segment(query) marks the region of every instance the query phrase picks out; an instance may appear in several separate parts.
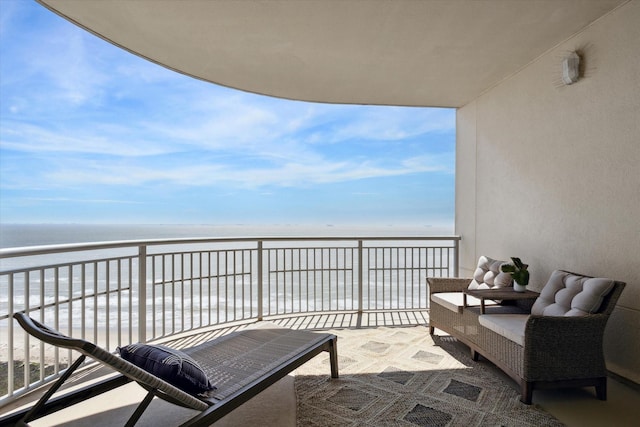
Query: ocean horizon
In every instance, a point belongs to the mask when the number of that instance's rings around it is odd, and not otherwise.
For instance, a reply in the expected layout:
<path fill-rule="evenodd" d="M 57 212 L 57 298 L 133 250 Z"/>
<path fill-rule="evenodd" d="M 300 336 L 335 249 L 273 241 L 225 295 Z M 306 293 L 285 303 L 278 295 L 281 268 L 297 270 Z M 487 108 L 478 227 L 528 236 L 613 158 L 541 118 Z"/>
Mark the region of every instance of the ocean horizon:
<path fill-rule="evenodd" d="M 81 303 L 62 305 L 57 311 L 45 310 L 44 319 L 53 323 L 57 317 L 67 319 L 72 315 L 97 324 L 107 322 L 109 307 L 126 306 L 128 301 L 120 302 L 121 294 L 105 296 L 100 293 L 110 286 L 112 290 L 121 285 L 119 281 L 124 277 L 125 284 L 137 281 L 135 274 L 126 280 L 127 274 L 135 269 L 135 260 L 123 262 L 124 276 L 119 276 L 120 263 L 109 263 L 102 260 L 95 264 L 85 261 L 85 251 L 74 253 L 67 252 L 0 259 L 0 273 L 8 273 L 0 276 L 0 314 L 26 307 L 40 307 L 52 304 L 71 295 L 93 294 L 85 308 Z M 416 226 L 286 225 L 138 225 L 103 224 L 99 225 L 76 224 L 1 224 L 2 248 L 12 248 L 89 242 L 128 241 L 191 238 L 239 238 L 298 237 L 302 238 L 330 237 L 392 237 L 401 242 L 406 237 L 452 236 L 453 227 Z M 175 267 L 181 274 L 182 262 L 189 262 L 196 273 L 203 264 L 205 270 L 195 275 L 214 279 L 174 281 L 169 279 L 162 283 L 161 290 L 168 286 L 168 295 L 174 299 L 174 292 L 184 292 L 187 283 L 187 294 L 180 297 L 178 306 L 172 306 L 171 318 L 181 318 L 184 314 L 184 307 L 211 303 L 207 289 L 213 285 L 216 289 L 217 302 L 211 307 L 230 306 L 233 313 L 246 310 L 245 292 L 253 293 L 259 284 L 254 274 L 250 282 L 227 277 L 228 269 L 234 270 L 242 262 L 241 271 L 249 271 L 253 258 L 240 255 L 236 261 L 233 242 L 220 254 L 215 254 L 213 265 L 211 255 L 204 259 L 190 256 L 152 267 L 158 278 L 164 278 L 167 267 L 171 278 Z M 266 273 L 273 275 L 277 269 L 291 270 L 288 279 L 278 276 L 290 288 L 297 279 L 300 285 L 286 290 L 266 282 L 271 296 L 268 308 L 271 312 L 278 313 L 278 305 L 288 301 L 292 304 L 303 304 L 297 300 L 312 282 L 314 302 L 318 285 L 318 298 L 328 305 L 332 292 L 345 292 L 344 297 L 332 301 L 339 308 L 355 303 L 347 289 L 353 289 L 356 270 L 354 258 L 344 257 L 344 272 L 339 266 L 339 259 L 330 255 L 325 259 L 314 251 L 311 255 L 312 272 L 296 275 L 292 271 L 308 264 L 310 254 L 305 252 L 301 260 L 274 253 L 274 260 L 279 256 L 285 256 L 279 261 L 269 261 Z M 391 283 L 395 276 L 409 278 L 411 283 L 405 285 L 419 294 L 419 282 L 413 282 L 415 265 L 424 270 L 428 264 L 428 260 L 439 255 L 418 250 L 404 253 L 403 260 L 409 259 L 410 274 L 402 267 L 391 269 L 379 279 L 377 263 L 372 269 L 374 282 Z M 105 259 L 123 256 L 136 256 L 136 245 L 126 247 L 100 250 L 91 254 L 88 259 Z M 137 312 L 137 300 L 133 298 L 123 316 Z M 165 297 L 163 293 L 153 299 L 158 306 L 162 305 Z M 18 270 L 36 268 L 37 272 L 26 276 Z M 389 303 L 399 297 L 399 292 L 387 295 Z M 316 272 L 316 264 L 331 273 Z M 78 264 L 72 268 L 56 268 L 70 263 Z M 375 285 L 375 295 L 383 291 Z M 25 288 L 23 280 L 28 280 L 31 285 Z M 170 251 L 180 250 L 180 243 Z M 50 266 L 38 271 L 38 267 L 44 265 Z M 105 268 L 113 271 L 105 276 Z M 203 287 L 207 297 L 201 298 Z M 299 306 L 292 306 L 291 310 L 299 310 Z M 217 273 L 209 273 L 212 267 Z"/>
<path fill-rule="evenodd" d="M 332 224 L 316 225 L 290 224 L 224 224 L 220 225 L 206 224 L 0 224 L 0 249 L 50 245 L 114 241 L 195 238 L 260 237 L 381 237 L 434 236 L 453 235 L 454 226 L 416 225 L 336 225 Z"/>

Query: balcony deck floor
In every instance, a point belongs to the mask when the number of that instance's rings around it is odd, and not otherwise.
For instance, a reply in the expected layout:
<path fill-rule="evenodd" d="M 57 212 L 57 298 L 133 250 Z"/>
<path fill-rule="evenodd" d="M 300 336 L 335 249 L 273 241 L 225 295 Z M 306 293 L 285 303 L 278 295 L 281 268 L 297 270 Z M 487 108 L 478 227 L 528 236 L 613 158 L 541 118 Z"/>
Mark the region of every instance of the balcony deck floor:
<path fill-rule="evenodd" d="M 534 395 L 534 402 L 568 426 L 631 425 L 640 418 L 640 391 L 635 387 L 610 378 L 608 400 L 604 402 L 596 400 L 592 391 L 588 389 L 539 390 Z M 145 391 L 134 382 L 49 416 L 33 421 L 30 426 L 53 426 L 62 425 L 83 426 L 118 425 L 132 413 L 136 404 L 145 396 Z M 272 323 L 295 329 L 317 330 L 351 328 L 404 327 L 428 324 L 428 315 L 427 311 L 409 311 L 403 312 L 341 313 L 330 313 L 269 319 Z M 293 376 L 288 376 L 241 407 L 242 411 L 237 410 L 221 420 L 216 426 L 240 426 L 254 424 L 278 427 L 295 424 L 295 394 L 293 386 Z M 174 425 L 191 417 L 195 412 L 155 399 L 138 425 L 158 426 Z M 183 341 L 193 345 L 224 333 L 244 327 L 243 323 L 229 327 L 210 329 L 197 334 L 173 338 L 170 342 L 179 345 Z M 95 367 L 75 376 L 67 388 L 79 387 L 110 374 L 105 368 Z M 39 393 L 35 392 L 15 402 L 3 412 L 30 405 Z M 489 369 L 504 377 L 508 383 L 513 383 L 502 372 L 485 361 Z"/>

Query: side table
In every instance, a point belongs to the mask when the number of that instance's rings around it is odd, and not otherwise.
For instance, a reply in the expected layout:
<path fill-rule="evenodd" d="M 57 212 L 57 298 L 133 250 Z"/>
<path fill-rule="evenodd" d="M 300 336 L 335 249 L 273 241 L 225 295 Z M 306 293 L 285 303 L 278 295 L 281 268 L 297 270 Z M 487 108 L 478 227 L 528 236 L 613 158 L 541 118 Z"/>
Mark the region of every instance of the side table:
<path fill-rule="evenodd" d="M 526 290 L 525 292 L 517 292 L 510 288 L 488 289 L 474 289 L 476 290 L 465 289 L 463 296 L 463 306 L 467 308 L 467 295 L 469 295 L 480 299 L 481 303 L 481 314 L 485 313 L 485 299 L 496 300 L 520 300 L 535 299 L 539 296 L 538 292 Z"/>

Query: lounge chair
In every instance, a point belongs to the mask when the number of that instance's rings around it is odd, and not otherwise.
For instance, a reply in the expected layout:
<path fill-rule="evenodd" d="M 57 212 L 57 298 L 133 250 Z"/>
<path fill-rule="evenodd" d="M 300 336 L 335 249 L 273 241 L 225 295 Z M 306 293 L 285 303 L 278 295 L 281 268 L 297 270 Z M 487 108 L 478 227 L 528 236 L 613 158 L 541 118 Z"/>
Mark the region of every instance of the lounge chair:
<path fill-rule="evenodd" d="M 1 420 L 0 424 L 7 422 L 15 422 L 19 425 L 24 425 L 33 420 L 133 380 L 149 392 L 127 422 L 127 427 L 135 424 L 155 396 L 174 404 L 201 411 L 182 426 L 199 426 L 210 425 L 323 351 L 330 352 L 331 378 L 338 378 L 336 335 L 288 329 L 260 323 L 257 328 L 240 330 L 193 347 L 179 350 L 197 362 L 216 389 L 205 395 L 188 393 L 117 355 L 109 352 L 87 341 L 66 336 L 42 324 L 19 311 L 13 316 L 28 333 L 45 342 L 54 346 L 74 349 L 83 354 L 63 374 L 31 409 Z M 116 379 L 49 401 L 51 397 L 87 356 L 121 373 Z"/>

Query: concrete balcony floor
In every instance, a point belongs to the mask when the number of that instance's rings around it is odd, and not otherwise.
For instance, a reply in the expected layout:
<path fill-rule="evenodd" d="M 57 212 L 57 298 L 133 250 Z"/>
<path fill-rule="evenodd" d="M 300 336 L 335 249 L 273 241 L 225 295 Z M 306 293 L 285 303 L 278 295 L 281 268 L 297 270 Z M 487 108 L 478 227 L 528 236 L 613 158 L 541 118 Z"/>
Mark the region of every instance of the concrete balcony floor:
<path fill-rule="evenodd" d="M 635 385 L 626 383 L 616 378 L 608 378 L 608 401 L 598 401 L 592 388 L 579 389 L 536 390 L 533 402 L 568 426 L 593 426 L 614 425 L 619 426 L 634 425 L 640 417 L 640 392 Z M 31 426 L 107 426 L 123 424 L 147 392 L 133 382 L 123 386 L 56 413 L 31 422 Z M 296 407 L 293 375 L 289 375 L 214 425 L 219 426 L 238 426 L 255 425 L 279 427 L 296 425 Z M 296 329 L 320 330 L 350 328 L 404 327 L 428 324 L 428 315 L 427 311 L 408 311 L 404 312 L 382 312 L 357 314 L 353 313 L 329 313 L 269 319 L 273 324 Z M 154 400 L 137 425 L 142 426 L 169 426 L 182 423 L 197 413 L 154 398 Z M 90 367 L 73 376 L 63 390 L 85 386 L 89 383 L 113 375 L 108 369 L 100 367 Z M 190 345 L 242 328 L 243 324 L 201 331 L 196 335 L 177 336 L 166 342 L 179 345 L 181 340 L 188 339 Z M 37 391 L 2 409 L 7 412 L 28 406 L 43 392 Z M 497 375 L 502 377 L 517 390 L 516 384 L 488 361 L 481 358 L 480 362 Z M 463 351 L 468 351 L 464 345 L 457 343 Z M 435 334 L 444 334 L 437 330 Z"/>

